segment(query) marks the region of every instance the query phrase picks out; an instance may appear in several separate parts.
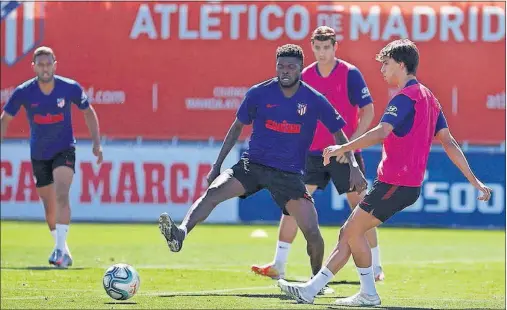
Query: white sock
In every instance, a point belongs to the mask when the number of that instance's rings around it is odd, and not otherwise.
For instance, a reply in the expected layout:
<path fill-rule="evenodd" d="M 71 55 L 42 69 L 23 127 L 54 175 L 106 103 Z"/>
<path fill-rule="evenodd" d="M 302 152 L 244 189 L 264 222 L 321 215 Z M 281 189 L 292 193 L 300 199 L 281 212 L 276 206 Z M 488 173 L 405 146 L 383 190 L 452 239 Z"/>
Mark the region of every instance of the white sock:
<path fill-rule="evenodd" d="M 186 239 L 187 233 L 187 227 L 182 225 L 180 225 L 179 228 L 183 230 L 185 235 L 184 236 Z"/>
<path fill-rule="evenodd" d="M 374 248 L 371 248 L 372 260 L 372 264 L 374 268 L 379 267 L 381 267 L 380 257 L 380 253 L 379 246 L 378 246 Z"/>
<path fill-rule="evenodd" d="M 56 231 L 57 235 L 56 242 L 56 248 L 62 250 L 62 251 L 66 251 L 66 242 L 67 234 L 69 229 L 69 225 L 61 224 L 56 224 Z"/>
<path fill-rule="evenodd" d="M 57 233 L 56 229 L 50 231 L 52 236 L 54 240 L 55 246 L 56 248 L 57 240 Z M 70 251 L 68 247 L 67 242 L 65 242 L 65 251 L 64 253 L 70 254 L 71 256 Z"/>
<path fill-rule="evenodd" d="M 274 262 L 276 267 L 279 271 L 284 271 L 288 256 L 291 245 L 291 244 L 286 242 L 280 241 L 278 241 L 276 249 L 275 254 Z"/>
<path fill-rule="evenodd" d="M 370 265 L 370 267 L 364 268 L 357 267 L 357 270 L 360 278 L 361 290 L 362 293 L 366 293 L 368 295 L 375 295 L 377 294 L 375 286 L 375 283 L 373 269 Z"/>
<path fill-rule="evenodd" d="M 305 284 L 305 286 L 308 290 L 313 296 L 316 296 L 319 291 L 327 285 L 329 281 L 331 281 L 334 276 L 334 275 L 327 267 L 323 267 L 312 279 Z"/>

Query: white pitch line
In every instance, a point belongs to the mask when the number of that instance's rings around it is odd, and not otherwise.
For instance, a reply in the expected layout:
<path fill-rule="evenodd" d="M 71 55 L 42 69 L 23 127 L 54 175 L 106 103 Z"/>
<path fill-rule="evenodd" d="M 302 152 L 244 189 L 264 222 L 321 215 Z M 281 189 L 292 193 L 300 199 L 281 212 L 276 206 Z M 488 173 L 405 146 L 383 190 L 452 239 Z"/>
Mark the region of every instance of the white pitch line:
<path fill-rule="evenodd" d="M 232 272 L 243 272 L 248 271 L 248 266 L 238 265 L 217 265 L 216 267 L 204 268 L 196 268 L 196 265 L 135 265 L 134 267 L 139 270 L 142 269 L 185 269 L 199 271 L 209 271 Z M 24 269 L 21 267 L 12 267 L 15 268 L 20 268 L 18 269 L 11 269 L 7 266 L 2 266 L 2 272 L 25 272 L 31 269 Z M 103 266 L 75 266 L 76 268 L 91 269 L 103 269 L 105 270 L 111 266 Z M 49 268 L 42 270 L 37 271 L 43 271 L 60 270 L 56 268 Z M 238 269 L 230 269 L 227 267 L 235 267 Z M 67 269 L 71 272 L 72 267 Z M 76 269 L 76 271 L 80 271 L 80 269 Z"/>
<path fill-rule="evenodd" d="M 217 293 L 225 293 L 239 291 L 243 291 L 262 290 L 266 289 L 275 288 L 275 285 L 271 285 L 269 286 L 262 286 L 238 288 L 222 289 L 212 290 L 192 291 L 158 292 L 147 292 L 143 293 L 141 292 L 136 295 L 141 296 L 148 296 L 171 295 L 181 296 L 190 295 L 203 295 Z M 6 297 L 1 300 L 22 300 L 26 299 L 29 300 L 48 299 L 52 298 L 57 299 L 71 299 L 79 297 L 77 296 L 69 296 L 65 297 L 55 296 L 29 296 L 25 297 Z M 49 289 L 43 288 L 39 289 L 33 288 L 27 288 L 25 289 L 18 289 L 23 290 L 31 289 L 29 290 L 52 291 L 68 291 L 91 292 L 99 292 L 102 290 L 89 290 L 67 289 Z"/>
<path fill-rule="evenodd" d="M 22 288 L 2 288 L 2 291 L 56 291 L 77 292 L 99 292 L 103 290 L 95 289 L 85 289 L 59 288 L 38 288 L 28 287 L 24 287 Z"/>
<path fill-rule="evenodd" d="M 139 295 L 147 296 L 170 295 L 176 295 L 180 296 L 191 295 L 203 295 L 217 293 L 225 293 L 238 291 L 242 291 L 261 290 L 272 288 L 276 288 L 278 286 L 274 285 L 268 285 L 270 286 L 254 287 L 237 288 L 223 289 L 213 290 L 199 291 L 187 292 L 183 291 L 175 292 L 152 292 L 142 293 Z"/>

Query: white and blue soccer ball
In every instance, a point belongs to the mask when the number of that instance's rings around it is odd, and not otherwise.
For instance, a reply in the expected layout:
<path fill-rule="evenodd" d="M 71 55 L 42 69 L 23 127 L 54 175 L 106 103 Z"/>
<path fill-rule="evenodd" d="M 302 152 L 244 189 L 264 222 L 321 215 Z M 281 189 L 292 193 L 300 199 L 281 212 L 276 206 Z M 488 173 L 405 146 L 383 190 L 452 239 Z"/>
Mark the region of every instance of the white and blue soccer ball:
<path fill-rule="evenodd" d="M 121 263 L 113 265 L 107 269 L 103 277 L 103 286 L 107 294 L 112 298 L 116 300 L 126 300 L 132 297 L 136 294 L 139 289 L 140 285 L 140 278 L 138 272 L 131 266 L 127 264 Z"/>

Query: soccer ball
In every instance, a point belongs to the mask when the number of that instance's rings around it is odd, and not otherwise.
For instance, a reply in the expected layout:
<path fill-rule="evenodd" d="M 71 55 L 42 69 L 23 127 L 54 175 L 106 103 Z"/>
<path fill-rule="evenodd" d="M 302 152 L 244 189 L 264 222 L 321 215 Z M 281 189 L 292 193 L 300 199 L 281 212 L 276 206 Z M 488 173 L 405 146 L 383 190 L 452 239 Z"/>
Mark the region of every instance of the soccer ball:
<path fill-rule="evenodd" d="M 140 279 L 139 275 L 135 269 L 131 266 L 123 263 L 119 263 L 111 266 L 106 271 L 103 277 L 103 286 L 107 294 L 112 298 L 116 300 L 126 300 L 134 296 L 139 289 L 140 283 Z"/>

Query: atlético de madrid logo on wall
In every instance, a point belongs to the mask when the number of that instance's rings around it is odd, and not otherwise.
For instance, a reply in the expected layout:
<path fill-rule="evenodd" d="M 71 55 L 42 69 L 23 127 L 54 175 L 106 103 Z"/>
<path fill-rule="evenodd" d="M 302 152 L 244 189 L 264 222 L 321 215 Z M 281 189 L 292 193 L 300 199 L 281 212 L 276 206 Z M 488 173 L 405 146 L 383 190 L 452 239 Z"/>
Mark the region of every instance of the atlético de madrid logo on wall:
<path fill-rule="evenodd" d="M 1 42 L 0 47 L 0 53 L 2 62 L 9 66 L 13 66 L 25 56 L 31 54 L 35 48 L 39 45 L 42 40 L 43 35 L 44 17 L 43 11 L 44 7 L 44 2 L 7 1 L 0 1 L 0 18 L 1 24 L 0 28 L 1 32 L 0 37 Z"/>

